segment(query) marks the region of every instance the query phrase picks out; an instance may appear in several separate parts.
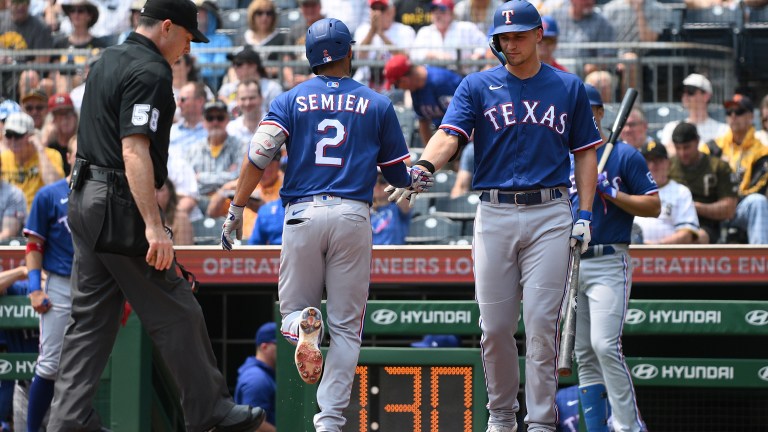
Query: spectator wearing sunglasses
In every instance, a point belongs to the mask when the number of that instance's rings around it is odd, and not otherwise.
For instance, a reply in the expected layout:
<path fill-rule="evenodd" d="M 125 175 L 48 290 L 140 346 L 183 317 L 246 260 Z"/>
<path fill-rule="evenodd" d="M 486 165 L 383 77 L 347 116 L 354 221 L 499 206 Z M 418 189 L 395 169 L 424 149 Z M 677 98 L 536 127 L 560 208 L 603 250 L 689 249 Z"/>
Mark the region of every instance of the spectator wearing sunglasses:
<path fill-rule="evenodd" d="M 41 130 L 44 124 L 48 111 L 48 97 L 46 93 L 39 89 L 32 89 L 22 96 L 21 101 L 22 110 L 33 119 L 34 127 L 37 130 Z"/>
<path fill-rule="evenodd" d="M 261 57 L 250 46 L 246 46 L 239 51 L 226 55 L 231 62 L 235 78 L 224 84 L 218 92 L 219 98 L 226 101 L 230 110 L 236 109 L 237 101 L 237 88 L 240 82 L 250 79 L 258 81 L 260 87 L 262 98 L 262 111 L 266 114 L 269 110 L 269 106 L 274 98 L 283 92 L 282 86 L 274 80 L 268 78 L 267 73 L 261 62 Z"/>
<path fill-rule="evenodd" d="M 87 0 L 63 0 L 62 9 L 68 18 L 72 26 L 70 34 L 63 34 L 55 38 L 53 42 L 53 47 L 59 49 L 71 48 L 76 49 L 89 49 L 96 52 L 100 49 L 106 48 L 109 44 L 107 40 L 93 36 L 90 30 L 99 18 L 99 11 L 96 5 Z M 82 72 L 88 59 L 87 55 L 62 54 L 59 59 L 60 64 L 65 65 L 63 69 L 56 74 L 57 91 L 69 92 L 83 81 Z"/>
<path fill-rule="evenodd" d="M 207 210 L 211 195 L 229 181 L 237 178 L 244 151 L 244 143 L 227 133 L 226 127 L 229 122 L 229 114 L 226 103 L 219 100 L 214 100 L 205 103 L 203 110 L 203 125 L 207 132 L 207 138 L 192 144 L 189 150 L 188 160 L 195 172 L 200 196 L 199 206 L 203 211 Z"/>
<path fill-rule="evenodd" d="M 200 49 L 221 48 L 228 48 L 232 47 L 232 42 L 228 36 L 216 32 L 220 27 L 222 21 L 219 12 L 219 6 L 214 2 L 209 0 L 199 1 L 196 2 L 198 9 L 198 30 L 202 33 L 209 39 L 209 43 L 195 42 L 191 42 L 191 53 L 197 58 L 201 68 L 201 74 L 204 81 L 209 87 L 215 91 L 220 87 L 223 78 L 226 73 L 226 69 L 215 67 L 212 65 L 226 63 L 226 53 L 222 50 L 218 50 L 214 52 L 200 52 Z"/>
<path fill-rule="evenodd" d="M 247 8 L 248 28 L 244 34 L 244 43 L 254 48 L 264 46 L 282 46 L 286 44 L 287 34 L 280 32 L 277 26 L 277 16 L 276 7 L 272 0 L 253 0 Z M 268 67 L 266 69 L 268 78 L 276 78 L 278 75 L 278 67 Z M 279 60 L 281 54 L 277 52 L 271 52 L 265 55 L 268 61 L 275 61 Z"/>
<path fill-rule="evenodd" d="M 739 182 L 739 201 L 736 207 L 736 217 L 730 221 L 730 225 L 745 231 L 749 244 L 768 244 L 768 199 L 765 194 L 768 190 L 768 147 L 764 146 L 755 136 L 754 117 L 754 105 L 746 95 L 734 94 L 732 98 L 724 102 L 727 116 L 728 129 L 725 133 L 700 148 L 704 152 L 720 158 L 729 163 Z"/>
<path fill-rule="evenodd" d="M 694 73 L 687 76 L 683 81 L 683 92 L 681 97 L 682 105 L 688 112 L 688 117 L 683 121 L 695 125 L 702 143 L 706 142 L 722 135 L 727 131 L 728 127 L 725 123 L 720 122 L 710 117 L 708 111 L 708 104 L 712 96 L 713 91 L 711 83 L 704 75 Z M 661 137 L 662 144 L 666 147 L 670 157 L 673 157 L 676 153 L 674 145 L 672 141 L 672 134 L 679 121 L 673 121 L 666 124 L 662 130 Z"/>
<path fill-rule="evenodd" d="M 24 194 L 28 211 L 37 191 L 43 186 L 54 182 L 64 177 L 63 162 L 61 156 L 57 150 L 46 147 L 35 132 L 34 122 L 31 116 L 23 112 L 10 114 L 5 121 L 4 138 L 5 149 L 0 154 L 0 162 L 2 166 L 2 179 L 20 188 Z"/>

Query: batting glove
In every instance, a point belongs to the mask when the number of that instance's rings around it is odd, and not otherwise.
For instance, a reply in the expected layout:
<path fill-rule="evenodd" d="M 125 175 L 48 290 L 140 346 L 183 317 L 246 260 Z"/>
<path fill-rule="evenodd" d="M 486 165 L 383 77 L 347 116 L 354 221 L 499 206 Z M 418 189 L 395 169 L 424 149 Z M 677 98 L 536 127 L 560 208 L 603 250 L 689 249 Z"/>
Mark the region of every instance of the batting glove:
<path fill-rule="evenodd" d="M 229 251 L 232 249 L 232 244 L 235 240 L 231 237 L 233 232 L 236 239 L 241 241 L 242 237 L 243 217 L 244 206 L 238 206 L 231 202 L 227 218 L 226 218 L 222 228 L 221 243 L 223 249 Z"/>
<path fill-rule="evenodd" d="M 408 167 L 408 173 L 410 177 L 411 183 L 408 187 L 400 188 L 396 188 L 392 185 L 385 187 L 385 192 L 389 194 L 388 199 L 391 202 L 397 202 L 398 204 L 403 200 L 409 200 L 409 207 L 414 207 L 415 197 L 418 193 L 427 191 L 434 185 L 434 175 L 430 172 L 417 167 Z"/>
<path fill-rule="evenodd" d="M 581 210 L 579 213 L 579 218 L 573 226 L 571 236 L 570 243 L 571 247 L 575 247 L 578 243 L 581 247 L 580 253 L 584 253 L 588 248 L 591 238 L 591 226 L 590 226 L 592 215 L 590 211 Z"/>
<path fill-rule="evenodd" d="M 597 182 L 597 190 L 601 196 L 607 196 L 611 198 L 616 198 L 618 193 L 618 189 L 613 186 L 610 181 L 607 177 L 607 173 L 603 172 L 598 175 Z"/>

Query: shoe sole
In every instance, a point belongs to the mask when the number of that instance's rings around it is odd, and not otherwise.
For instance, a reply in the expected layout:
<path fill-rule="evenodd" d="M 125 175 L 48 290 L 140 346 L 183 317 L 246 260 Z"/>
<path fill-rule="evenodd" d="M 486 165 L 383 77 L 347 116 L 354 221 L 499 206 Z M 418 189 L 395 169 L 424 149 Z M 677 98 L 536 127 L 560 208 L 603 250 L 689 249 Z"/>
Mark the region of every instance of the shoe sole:
<path fill-rule="evenodd" d="M 300 376 L 305 383 L 314 384 L 318 381 L 322 372 L 323 364 L 323 358 L 319 347 L 322 324 L 318 308 L 309 307 L 302 310 L 299 333 L 299 338 L 295 352 L 295 363 Z"/>
<path fill-rule="evenodd" d="M 247 423 L 229 426 L 218 426 L 211 429 L 207 432 L 251 432 L 255 430 L 260 427 L 266 418 L 266 411 L 262 410 L 260 415 L 252 419 Z"/>

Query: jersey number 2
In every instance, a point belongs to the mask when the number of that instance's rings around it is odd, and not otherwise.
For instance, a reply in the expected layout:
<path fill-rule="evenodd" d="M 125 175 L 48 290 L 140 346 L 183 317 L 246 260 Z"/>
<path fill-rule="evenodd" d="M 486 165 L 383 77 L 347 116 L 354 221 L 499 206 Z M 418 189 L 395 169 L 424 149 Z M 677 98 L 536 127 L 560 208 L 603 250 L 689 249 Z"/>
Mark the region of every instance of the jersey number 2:
<path fill-rule="evenodd" d="M 339 147 L 347 140 L 346 130 L 343 124 L 337 120 L 331 119 L 325 119 L 318 124 L 317 131 L 323 134 L 327 134 L 330 129 L 335 129 L 336 133 L 333 137 L 327 137 L 320 140 L 316 143 L 315 158 L 315 164 L 323 166 L 334 166 L 339 167 L 343 165 L 343 159 L 338 157 L 331 157 L 325 156 L 325 149 L 328 147 Z"/>

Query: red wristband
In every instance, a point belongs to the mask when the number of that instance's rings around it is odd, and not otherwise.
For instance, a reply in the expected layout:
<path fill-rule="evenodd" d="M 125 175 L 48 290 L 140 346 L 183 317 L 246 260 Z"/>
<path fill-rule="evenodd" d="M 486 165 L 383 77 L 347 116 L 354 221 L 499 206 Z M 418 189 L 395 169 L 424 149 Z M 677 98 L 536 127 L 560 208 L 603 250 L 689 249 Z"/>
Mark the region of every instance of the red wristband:
<path fill-rule="evenodd" d="M 40 254 L 44 254 L 44 249 L 43 244 L 37 242 L 33 242 L 31 241 L 27 243 L 26 248 L 26 252 L 27 254 L 33 251 L 39 252 Z"/>

